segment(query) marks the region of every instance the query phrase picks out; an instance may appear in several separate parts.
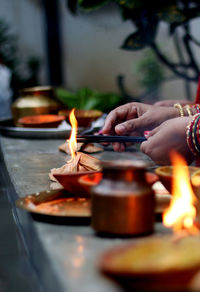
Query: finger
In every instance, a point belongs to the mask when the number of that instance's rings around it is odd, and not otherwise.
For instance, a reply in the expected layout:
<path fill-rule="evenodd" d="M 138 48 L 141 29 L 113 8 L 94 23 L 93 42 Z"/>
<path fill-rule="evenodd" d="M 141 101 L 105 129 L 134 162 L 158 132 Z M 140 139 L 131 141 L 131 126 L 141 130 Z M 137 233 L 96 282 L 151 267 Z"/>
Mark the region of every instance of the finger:
<path fill-rule="evenodd" d="M 117 135 L 128 135 L 130 134 L 134 136 L 135 135 L 142 135 L 144 131 L 144 127 L 146 127 L 146 122 L 144 126 L 143 124 L 143 117 L 139 118 L 132 119 L 122 123 L 115 126 L 115 131 Z"/>
<path fill-rule="evenodd" d="M 125 145 L 122 143 L 121 143 L 116 142 L 112 143 L 114 151 L 118 152 L 122 152 L 125 151 Z"/>
<path fill-rule="evenodd" d="M 147 140 L 141 143 L 140 148 L 141 151 L 150 156 L 150 154 L 154 149 L 155 151 L 156 146 L 155 143 L 155 137 L 151 136 L 147 138 Z"/>
<path fill-rule="evenodd" d="M 116 134 L 121 135 L 125 135 L 131 132 L 132 132 L 133 128 L 133 122 L 135 121 L 131 120 L 128 120 L 130 121 L 127 121 L 123 123 L 119 124 L 115 126 L 115 130 Z"/>
<path fill-rule="evenodd" d="M 119 135 L 125 135 L 130 134 L 134 136 L 135 135 L 143 135 L 144 131 L 153 129 L 155 125 L 154 116 L 148 112 L 145 112 L 144 114 L 137 118 L 131 119 L 115 126 L 115 132 Z"/>
<path fill-rule="evenodd" d="M 149 131 L 149 133 L 147 137 L 148 140 L 149 138 L 154 136 L 160 129 L 160 126 L 157 127 L 153 129 L 154 130 Z"/>
<path fill-rule="evenodd" d="M 150 135 L 150 131 L 144 131 L 144 133 L 143 134 L 146 139 L 148 139 L 149 135 Z"/>
<path fill-rule="evenodd" d="M 103 134 L 106 134 L 115 133 L 115 126 L 119 123 L 128 119 L 130 119 L 131 115 L 133 117 L 137 115 L 137 111 L 135 106 L 130 104 L 126 104 L 126 105 L 121 106 L 110 112 L 106 118 L 104 126 L 102 130 Z"/>
<path fill-rule="evenodd" d="M 146 150 L 148 143 L 148 141 L 145 141 L 141 143 L 140 148 L 141 151 L 146 154 Z"/>

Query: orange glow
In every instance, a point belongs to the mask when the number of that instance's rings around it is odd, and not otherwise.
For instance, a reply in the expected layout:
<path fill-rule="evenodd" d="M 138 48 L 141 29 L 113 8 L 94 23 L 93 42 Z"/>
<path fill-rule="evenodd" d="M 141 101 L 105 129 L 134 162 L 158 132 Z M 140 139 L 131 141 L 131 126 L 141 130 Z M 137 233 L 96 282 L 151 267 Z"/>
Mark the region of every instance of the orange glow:
<path fill-rule="evenodd" d="M 189 171 L 185 159 L 177 153 L 174 150 L 171 154 L 171 159 L 173 167 L 172 195 L 172 199 L 169 208 L 164 212 L 163 217 L 163 221 L 164 225 L 168 227 L 172 227 L 175 232 L 182 229 L 190 230 L 190 229 L 194 231 L 196 229 L 194 225 L 194 221 L 196 217 L 196 206 L 195 208 L 196 199 L 191 186 L 189 176 Z"/>
<path fill-rule="evenodd" d="M 71 133 L 70 137 L 68 141 L 69 143 L 69 147 L 71 155 L 71 157 L 70 161 L 67 162 L 70 162 L 74 159 L 76 155 L 77 143 L 76 136 L 77 138 L 77 132 L 78 124 L 74 113 L 75 109 L 74 107 L 70 113 L 69 118 L 72 129 L 71 128 Z"/>

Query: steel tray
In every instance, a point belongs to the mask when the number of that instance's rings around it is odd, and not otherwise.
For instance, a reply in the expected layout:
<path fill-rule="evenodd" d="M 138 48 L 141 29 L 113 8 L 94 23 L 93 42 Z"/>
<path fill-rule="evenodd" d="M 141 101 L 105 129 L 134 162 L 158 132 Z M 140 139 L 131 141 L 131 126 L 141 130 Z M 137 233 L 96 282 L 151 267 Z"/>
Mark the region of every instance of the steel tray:
<path fill-rule="evenodd" d="M 28 139 L 51 139 L 68 138 L 70 134 L 70 130 L 65 129 L 53 128 L 30 128 L 16 127 L 14 124 L 12 119 L 8 119 L 6 120 L 0 120 L 0 131 L 1 135 L 9 137 L 23 138 Z"/>

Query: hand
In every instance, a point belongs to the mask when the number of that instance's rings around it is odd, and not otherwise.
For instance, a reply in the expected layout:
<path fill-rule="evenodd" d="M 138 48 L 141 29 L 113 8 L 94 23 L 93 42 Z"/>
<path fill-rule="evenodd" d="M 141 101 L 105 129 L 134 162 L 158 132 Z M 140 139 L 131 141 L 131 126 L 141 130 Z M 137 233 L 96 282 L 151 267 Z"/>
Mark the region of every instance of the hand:
<path fill-rule="evenodd" d="M 179 112 L 177 108 L 171 107 L 156 107 L 151 105 L 140 103 L 128 103 L 117 108 L 110 112 L 107 117 L 102 131 L 104 135 L 122 135 L 139 136 L 143 136 L 144 130 L 151 130 L 159 125 L 166 120 L 179 116 Z M 113 147 L 115 151 L 124 151 L 126 145 L 118 143 L 113 143 Z"/>
<path fill-rule="evenodd" d="M 193 104 L 193 103 L 192 101 L 184 100 L 162 100 L 164 101 L 159 101 L 154 103 L 155 106 L 165 106 L 169 107 L 175 105 L 173 104 L 179 103 L 183 105 L 189 104 Z"/>
<path fill-rule="evenodd" d="M 166 121 L 156 128 L 150 132 L 149 136 L 147 141 L 143 142 L 141 145 L 141 151 L 150 156 L 153 161 L 157 164 L 162 165 L 167 165 L 171 164 L 170 161 L 170 152 L 172 149 L 175 150 L 183 156 L 184 156 L 188 163 L 190 163 L 195 159 L 187 144 L 186 135 L 186 129 L 187 125 L 192 121 L 192 117 L 180 117 L 182 118 L 177 118 Z"/>

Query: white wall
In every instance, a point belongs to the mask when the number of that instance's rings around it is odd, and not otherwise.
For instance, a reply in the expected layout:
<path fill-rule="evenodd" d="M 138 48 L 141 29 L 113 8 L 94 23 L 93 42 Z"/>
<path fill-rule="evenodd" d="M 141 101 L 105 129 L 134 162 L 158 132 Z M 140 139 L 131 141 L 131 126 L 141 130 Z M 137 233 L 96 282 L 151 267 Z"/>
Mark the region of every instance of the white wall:
<path fill-rule="evenodd" d="M 18 38 L 19 54 L 22 62 L 30 56 L 36 56 L 42 61 L 40 73 L 40 83 L 44 85 L 47 81 L 46 66 L 46 58 L 45 54 L 44 41 L 44 28 L 42 14 L 41 10 L 40 1 L 36 0 L 0 0 L 0 18 L 5 19 L 11 28 Z M 24 74 L 27 72 L 23 72 L 24 68 L 20 68 Z"/>
<path fill-rule="evenodd" d="M 144 51 L 131 52 L 119 49 L 121 45 L 127 36 L 134 31 L 133 24 L 129 21 L 123 22 L 118 9 L 111 5 L 108 8 L 86 14 L 87 13 L 80 13 L 76 16 L 71 15 L 65 7 L 65 1 L 60 0 L 62 17 L 63 53 L 64 58 L 63 63 L 65 75 L 65 84 L 72 89 L 76 89 L 82 86 L 88 86 L 100 90 L 117 91 L 116 78 L 117 74 L 123 74 L 127 77 L 125 84 L 129 92 L 134 95 L 138 95 L 143 91 L 139 88 L 138 79 L 134 69 L 136 63 L 143 55 Z M 161 98 L 166 99 L 170 98 L 181 99 L 185 99 L 185 91 L 183 81 L 178 79 L 168 82 L 163 85 Z M 159 42 L 164 50 L 168 54 L 173 58 L 175 55 L 173 44 L 169 36 L 167 26 L 162 24 L 159 33 Z M 196 83 L 192 87 L 193 95 L 195 95 Z M 196 30 L 200 27 L 196 25 Z"/>
<path fill-rule="evenodd" d="M 127 85 L 132 91 L 136 91 L 137 86 L 132 73 L 135 61 L 142 53 L 138 53 L 135 57 L 132 53 L 119 49 L 125 37 L 133 30 L 132 25 L 128 22 L 122 22 L 118 11 L 112 9 L 104 10 L 87 14 L 80 14 L 77 16 L 73 16 L 64 8 L 64 4 L 62 1 L 62 12 L 63 40 L 65 51 L 63 52 L 64 58 L 64 69 L 66 73 L 66 82 L 72 89 L 76 89 L 79 86 L 89 86 L 101 90 L 117 91 L 116 80 L 116 76 L 119 74 L 123 74 L 127 76 Z"/>
<path fill-rule="evenodd" d="M 62 54 L 63 58 L 64 86 L 70 89 L 75 90 L 81 87 L 86 86 L 103 91 L 118 91 L 116 83 L 116 76 L 119 74 L 125 74 L 125 84 L 128 90 L 132 94 L 137 95 L 141 93 L 138 83 L 137 76 L 134 70 L 135 64 L 138 59 L 142 57 L 144 51 L 130 52 L 119 49 L 124 40 L 133 30 L 133 25 L 128 21 L 123 23 L 118 9 L 113 8 L 113 6 L 89 14 L 81 13 L 77 16 L 72 16 L 66 8 L 66 0 L 59 0 L 60 4 L 60 13 L 62 40 Z M 42 61 L 42 66 L 40 76 L 40 84 L 47 84 L 46 63 L 44 33 L 44 28 L 40 0 L 0 0 L 0 16 L 8 20 L 19 37 L 20 55 L 22 59 L 29 55 L 33 54 L 39 56 Z M 182 80 L 176 80 L 166 83 L 163 87 L 162 98 L 185 98 L 185 93 Z M 159 34 L 159 40 L 163 48 L 174 57 L 174 49 L 170 40 L 165 26 L 163 25 Z M 198 29 L 199 25 L 195 25 L 195 33 L 199 33 Z M 193 93 L 195 96 L 196 85 L 193 85 Z"/>

